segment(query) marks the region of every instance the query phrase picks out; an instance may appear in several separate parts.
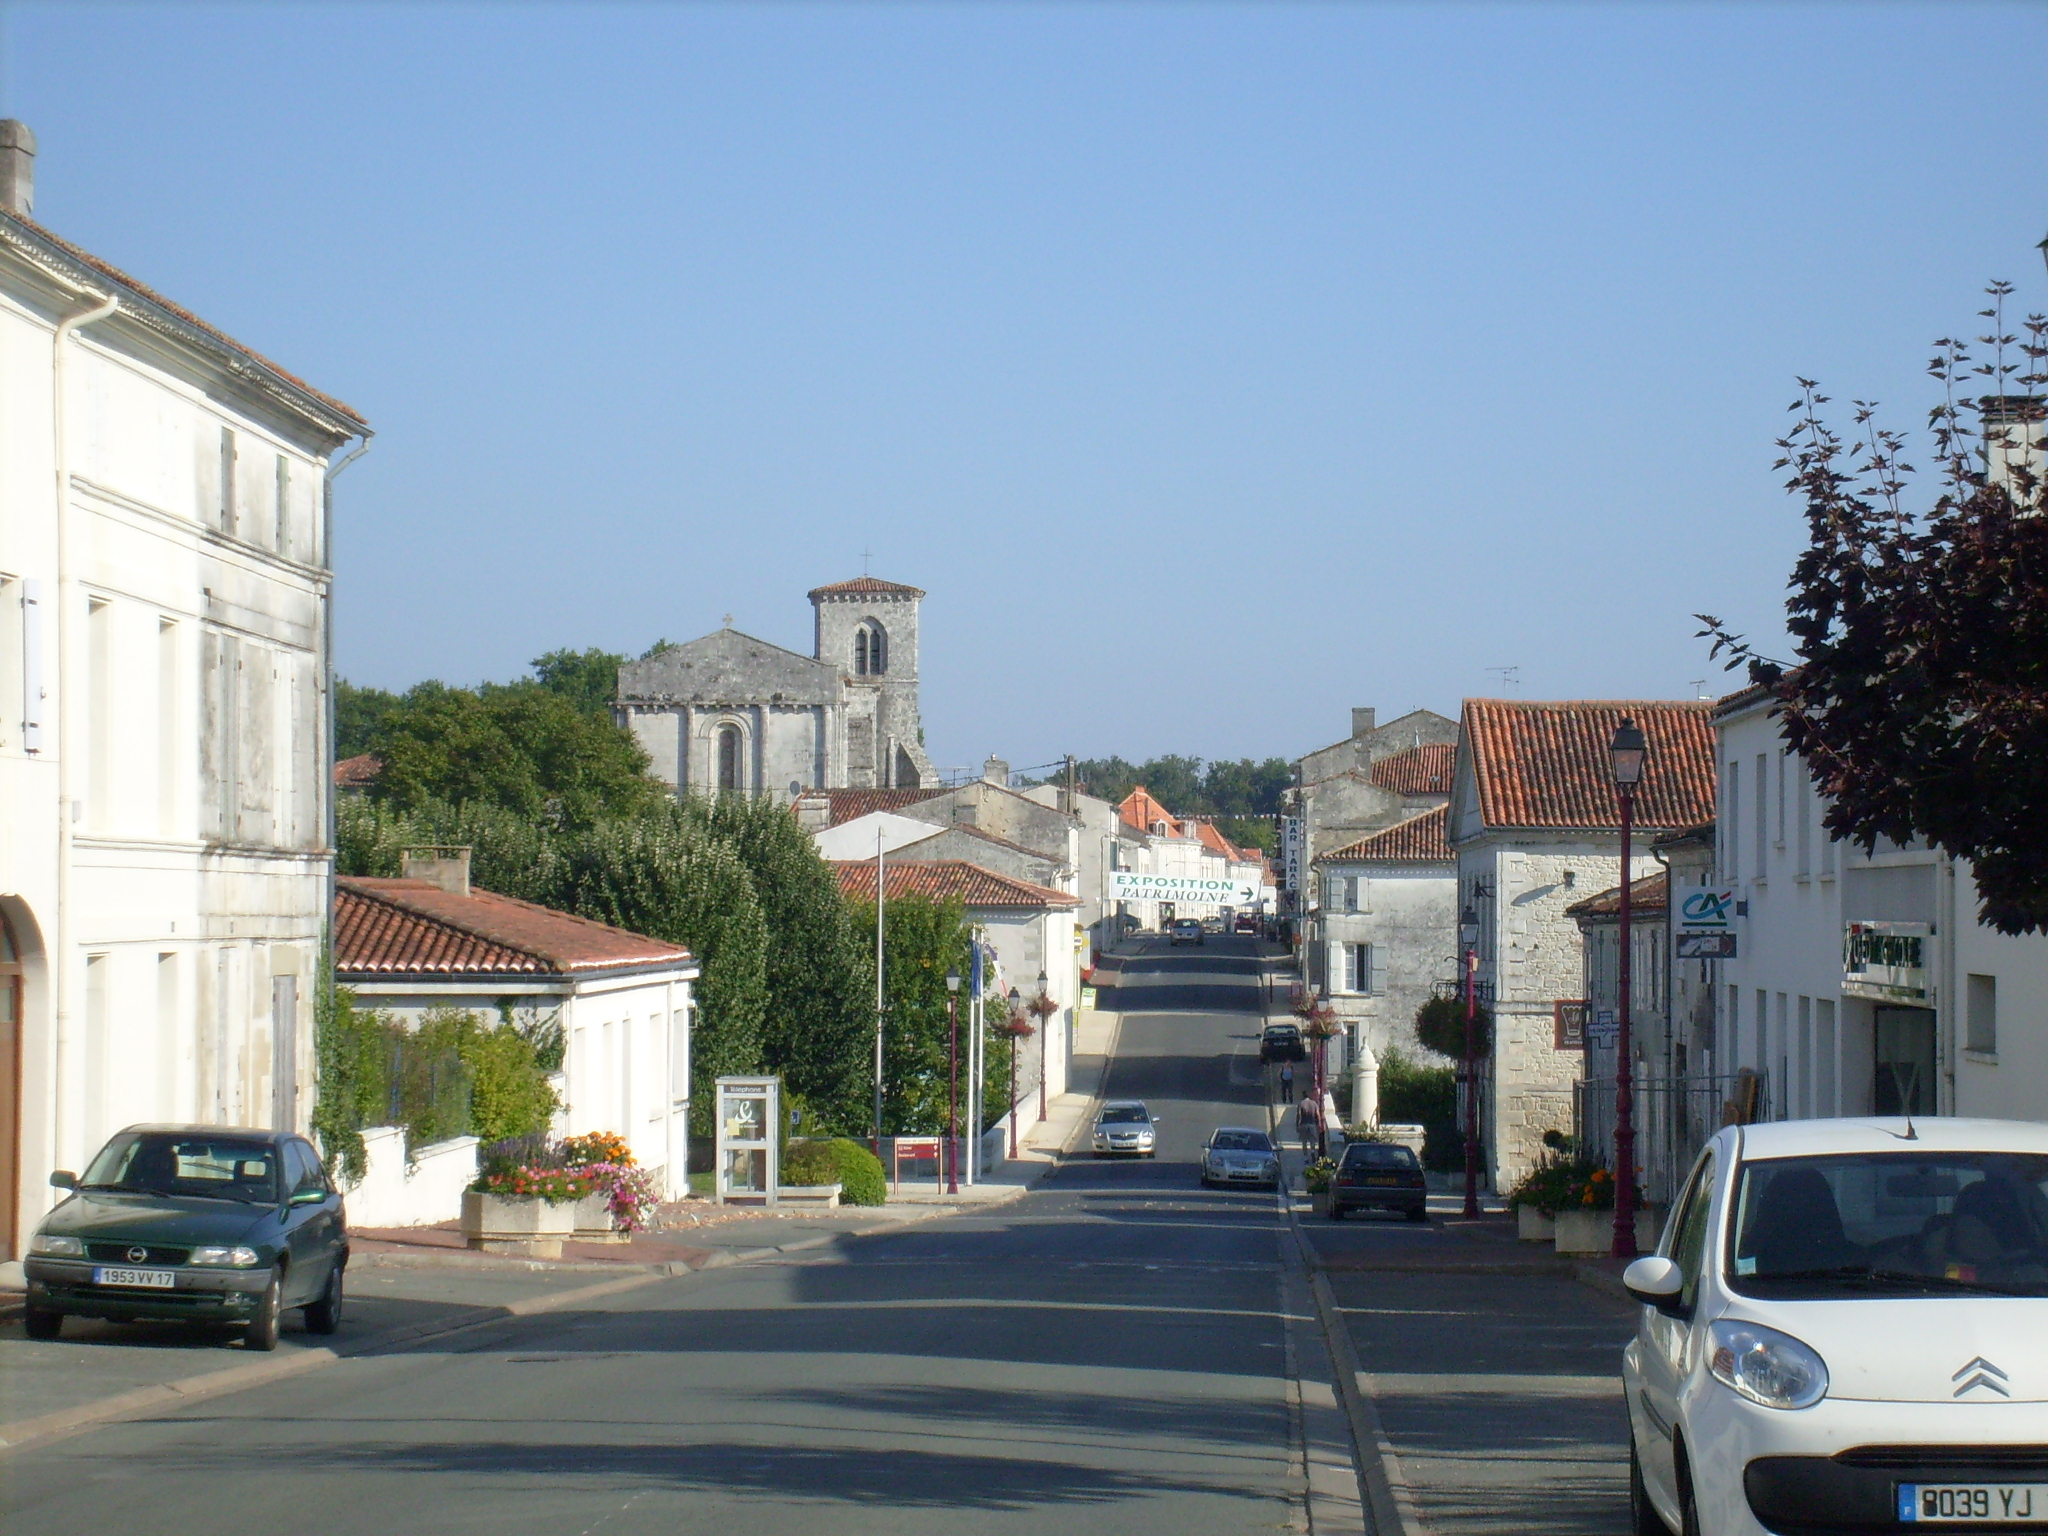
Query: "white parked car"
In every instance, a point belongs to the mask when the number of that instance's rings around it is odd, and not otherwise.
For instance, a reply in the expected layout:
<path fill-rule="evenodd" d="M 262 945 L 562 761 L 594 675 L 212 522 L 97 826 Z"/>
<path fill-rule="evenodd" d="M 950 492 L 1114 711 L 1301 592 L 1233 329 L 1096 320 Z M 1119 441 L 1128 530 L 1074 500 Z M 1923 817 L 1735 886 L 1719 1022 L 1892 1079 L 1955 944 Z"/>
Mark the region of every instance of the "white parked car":
<path fill-rule="evenodd" d="M 1658 1256 L 1636 1260 L 1623 1281 L 1644 1306 L 1636 1338 L 1624 1350 L 1623 1379 L 1631 1429 L 1633 1529 L 1691 1536 L 1896 1531 L 1906 1524 L 2048 1531 L 2048 1125 L 1963 1119 L 1805 1121 L 1724 1128 L 1703 1151 L 1667 1224 Z"/>

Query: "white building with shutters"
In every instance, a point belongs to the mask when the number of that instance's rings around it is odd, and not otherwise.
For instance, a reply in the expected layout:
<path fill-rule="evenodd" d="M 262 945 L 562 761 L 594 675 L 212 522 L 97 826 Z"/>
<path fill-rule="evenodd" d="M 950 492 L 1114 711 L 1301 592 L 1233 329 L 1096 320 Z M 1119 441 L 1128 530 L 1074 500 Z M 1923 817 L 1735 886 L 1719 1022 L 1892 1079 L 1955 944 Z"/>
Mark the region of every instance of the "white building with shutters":
<path fill-rule="evenodd" d="M 327 477 L 337 449 L 368 431 L 362 417 L 29 218 L 33 137 L 0 123 L 0 806 L 0 1258 L 15 1256 L 51 1199 L 50 1170 L 80 1167 L 111 1131 L 139 1120 L 306 1126 L 311 1107 L 313 999 L 329 894 Z"/>

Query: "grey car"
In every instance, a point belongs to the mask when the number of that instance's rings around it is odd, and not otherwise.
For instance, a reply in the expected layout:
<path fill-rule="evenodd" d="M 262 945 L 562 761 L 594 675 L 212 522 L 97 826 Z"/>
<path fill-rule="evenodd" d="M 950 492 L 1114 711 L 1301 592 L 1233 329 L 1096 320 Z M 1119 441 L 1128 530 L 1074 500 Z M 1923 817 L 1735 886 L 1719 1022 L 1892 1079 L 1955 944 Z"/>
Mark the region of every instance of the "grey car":
<path fill-rule="evenodd" d="M 1142 1101 L 1109 1101 L 1104 1104 L 1093 1127 L 1092 1150 L 1094 1156 L 1127 1155 L 1149 1158 L 1155 1156 L 1156 1124 Z"/>
<path fill-rule="evenodd" d="M 1264 1131 L 1247 1127 L 1218 1127 L 1209 1137 L 1200 1154 L 1200 1177 L 1204 1187 L 1247 1185 L 1278 1189 L 1281 1174 L 1279 1158 L 1269 1135 Z"/>

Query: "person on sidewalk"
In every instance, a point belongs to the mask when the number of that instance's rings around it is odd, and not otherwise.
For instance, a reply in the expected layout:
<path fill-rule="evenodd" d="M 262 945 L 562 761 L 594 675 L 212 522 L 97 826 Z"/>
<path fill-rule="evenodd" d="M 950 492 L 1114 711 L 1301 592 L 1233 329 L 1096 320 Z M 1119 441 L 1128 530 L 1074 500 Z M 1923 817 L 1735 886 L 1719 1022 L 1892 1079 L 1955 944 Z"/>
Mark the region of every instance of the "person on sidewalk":
<path fill-rule="evenodd" d="M 1323 1117 L 1321 1106 L 1312 1094 L 1305 1094 L 1300 1101 L 1296 1116 L 1297 1135 L 1304 1149 L 1318 1161 L 1325 1156 Z"/>
<path fill-rule="evenodd" d="M 1288 1102 L 1293 1102 L 1293 1089 L 1294 1077 L 1293 1064 L 1289 1062 L 1282 1062 L 1279 1075 L 1282 1100 Z"/>

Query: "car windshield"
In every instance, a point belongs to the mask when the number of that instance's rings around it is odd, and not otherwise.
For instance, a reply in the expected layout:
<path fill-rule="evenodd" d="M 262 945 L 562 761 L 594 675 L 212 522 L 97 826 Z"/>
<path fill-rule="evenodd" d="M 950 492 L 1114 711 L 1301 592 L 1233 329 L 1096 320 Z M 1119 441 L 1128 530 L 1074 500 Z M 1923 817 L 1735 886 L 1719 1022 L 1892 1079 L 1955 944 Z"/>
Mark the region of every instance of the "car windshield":
<path fill-rule="evenodd" d="M 1750 1160 L 1740 1170 L 1728 1248 L 1728 1283 L 1740 1293 L 1788 1299 L 1976 1293 L 2048 1297 L 2048 1155 L 1998 1152 L 1899 1152 Z"/>
<path fill-rule="evenodd" d="M 1263 1033 L 1269 1038 L 1282 1038 L 1296 1036 L 1299 1032 L 1298 1027 L 1293 1025 L 1268 1025 Z"/>
<path fill-rule="evenodd" d="M 1199 929 L 1199 924 L 1193 919 L 1183 919 L 1176 922 L 1174 926 L 1177 931 L 1193 931 Z"/>
<path fill-rule="evenodd" d="M 1347 1146 L 1343 1158 L 1343 1166 L 1347 1168 L 1365 1168 L 1375 1170 L 1413 1171 L 1418 1164 L 1409 1148 L 1399 1145 L 1364 1143 Z"/>
<path fill-rule="evenodd" d="M 126 1190 L 178 1196 L 219 1198 L 254 1203 L 277 1202 L 277 1148 L 269 1143 L 188 1133 L 133 1132 L 115 1136 L 92 1161 L 81 1183 L 84 1188 Z"/>
<path fill-rule="evenodd" d="M 1142 1124 L 1148 1122 L 1149 1117 L 1143 1106 L 1133 1105 L 1113 1105 L 1105 1107 L 1100 1116 L 1100 1123 L 1109 1124 Z"/>
<path fill-rule="evenodd" d="M 1271 1152 L 1271 1142 L 1266 1134 L 1249 1130 L 1217 1131 L 1212 1140 L 1212 1149 L 1218 1151 Z"/>

